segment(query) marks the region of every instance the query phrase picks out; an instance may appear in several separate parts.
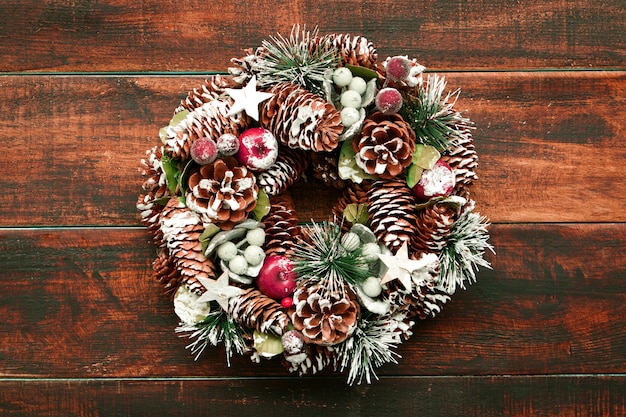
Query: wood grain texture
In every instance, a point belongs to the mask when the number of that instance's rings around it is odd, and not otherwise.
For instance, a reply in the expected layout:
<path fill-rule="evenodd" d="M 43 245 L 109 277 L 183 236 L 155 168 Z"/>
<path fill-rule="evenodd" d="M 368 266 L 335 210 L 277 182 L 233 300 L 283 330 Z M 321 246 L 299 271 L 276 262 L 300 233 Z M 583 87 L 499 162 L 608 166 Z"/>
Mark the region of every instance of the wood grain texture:
<path fill-rule="evenodd" d="M 462 88 L 462 95 L 456 106 L 476 123 L 474 135 L 480 162 L 474 194 L 479 210 L 494 222 L 610 222 L 626 220 L 626 184 L 623 180 L 623 163 L 626 158 L 626 128 L 622 122 L 626 117 L 626 72 L 597 72 L 501 73 L 446 73 L 449 89 Z M 0 200 L 0 225 L 136 225 L 139 219 L 134 207 L 140 189 L 139 162 L 146 150 L 159 143 L 157 129 L 167 124 L 179 100 L 202 81 L 203 77 L 0 76 L 0 86 L 4 99 L 0 101 L 0 141 L 5 144 L 5 157 L 0 160 L 0 186 L 8 197 Z M 297 189 L 303 219 L 327 217 L 336 194 L 320 186 L 307 191 L 308 186 Z"/>
<path fill-rule="evenodd" d="M 231 368 L 227 367 L 222 347 L 208 349 L 196 364 L 185 349 L 186 341 L 176 337 L 173 331 L 177 323 L 170 301 L 162 296 L 160 287 L 151 277 L 150 263 L 154 252 L 147 233 L 141 228 L 88 228 L 52 229 L 0 229 L 0 285 L 3 289 L 0 296 L 0 377 L 67 378 L 104 377 L 161 377 L 194 376 L 228 377 L 289 376 L 275 360 L 252 365 L 247 357 L 235 357 Z M 458 375 L 607 374 L 626 373 L 626 280 L 626 259 L 622 256 L 626 241 L 626 224 L 493 225 L 492 242 L 498 250 L 498 255 L 492 258 L 494 271 L 484 270 L 479 273 L 479 283 L 459 293 L 437 318 L 418 323 L 413 338 L 400 346 L 401 364 L 386 366 L 380 370 L 380 375 Z"/>
<path fill-rule="evenodd" d="M 557 416 L 561 417 L 620 416 L 626 414 L 626 406 L 623 393 L 626 389 L 626 377 L 620 376 L 587 377 L 583 376 L 525 377 L 457 377 L 435 378 L 430 377 L 386 378 L 371 386 L 347 387 L 341 378 L 281 379 L 240 379 L 210 380 L 200 379 L 142 380 L 80 380 L 58 381 L 52 380 L 0 381 L 0 404 L 6 417 L 35 417 L 55 415 L 104 417 L 117 416 L 179 416 L 202 415 L 237 417 L 242 416 L 296 416 L 305 417 L 334 416 L 353 417 L 370 416 L 387 417 L 427 415 L 433 417 L 496 417 Z"/>
<path fill-rule="evenodd" d="M 622 0 L 585 1 L 524 0 L 515 2 L 504 0 L 429 0 L 421 2 L 386 0 L 346 0 L 339 3 L 331 1 L 296 0 L 199 2 L 183 2 L 170 0 L 127 2 L 117 0 L 68 2 L 53 0 L 36 1 L 6 0 L 0 3 L 0 71 L 207 71 L 224 69 L 231 56 L 239 56 L 243 48 L 258 46 L 262 39 L 277 32 L 287 34 L 294 23 L 307 24 L 310 29 L 318 24 L 323 33 L 344 32 L 364 35 L 375 43 L 382 55 L 410 54 L 422 58 L 428 67 L 448 69 L 578 67 L 623 67 L 626 59 L 626 10 Z"/>

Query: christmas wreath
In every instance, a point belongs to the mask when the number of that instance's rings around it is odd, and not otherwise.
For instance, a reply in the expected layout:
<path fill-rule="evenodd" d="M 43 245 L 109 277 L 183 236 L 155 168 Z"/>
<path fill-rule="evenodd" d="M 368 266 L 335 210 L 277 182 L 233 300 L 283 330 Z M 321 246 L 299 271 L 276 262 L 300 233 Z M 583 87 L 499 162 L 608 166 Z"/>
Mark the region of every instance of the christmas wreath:
<path fill-rule="evenodd" d="M 232 61 L 227 74 L 211 76 L 183 99 L 168 125 L 160 130 L 161 145 L 149 149 L 140 164 L 144 180 L 137 207 L 159 250 L 153 266 L 156 277 L 173 301 L 180 324 L 175 331 L 190 338 L 189 348 L 196 359 L 208 345 L 224 344 L 229 365 L 232 354 L 249 354 L 254 361 L 277 356 L 292 373 L 311 374 L 324 370 L 347 372 L 348 383 L 371 382 L 375 369 L 398 358 L 395 348 L 411 336 L 415 320 L 436 316 L 457 289 L 475 281 L 478 267 L 491 267 L 482 256 L 490 247 L 486 219 L 475 212 L 468 188 L 476 178 L 477 157 L 472 137 L 472 122 L 454 108 L 459 91 L 447 92 L 445 78 L 429 73 L 414 59 L 398 55 L 379 61 L 374 45 L 364 37 L 345 34 L 324 35 L 295 26 L 289 36 L 273 36 Z M 300 223 L 288 190 L 297 181 L 321 181 L 342 191 L 326 221 Z"/>

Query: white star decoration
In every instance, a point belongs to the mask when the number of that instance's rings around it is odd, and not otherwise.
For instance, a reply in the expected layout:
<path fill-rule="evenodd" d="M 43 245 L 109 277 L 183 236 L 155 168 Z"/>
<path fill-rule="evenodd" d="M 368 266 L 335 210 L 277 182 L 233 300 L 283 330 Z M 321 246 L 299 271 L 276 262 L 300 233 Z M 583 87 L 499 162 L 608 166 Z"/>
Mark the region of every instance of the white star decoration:
<path fill-rule="evenodd" d="M 242 291 L 239 287 L 229 286 L 229 280 L 228 273 L 224 272 L 217 280 L 209 279 L 202 277 L 197 278 L 206 290 L 196 301 L 198 303 L 202 302 L 217 301 L 222 308 L 226 311 L 228 310 L 228 300 L 241 294 Z"/>
<path fill-rule="evenodd" d="M 396 279 L 398 279 L 407 290 L 411 290 L 412 273 L 428 266 L 437 261 L 437 255 L 433 254 L 425 254 L 421 259 L 417 260 L 410 259 L 408 256 L 408 245 L 406 241 L 404 243 L 395 255 L 378 254 L 378 256 L 388 269 L 380 282 L 381 285 Z"/>
<path fill-rule="evenodd" d="M 257 81 L 255 76 L 253 76 L 245 87 L 238 89 L 227 88 L 226 91 L 234 101 L 233 105 L 227 116 L 231 116 L 240 113 L 243 109 L 246 113 L 246 114 L 258 122 L 259 114 L 258 108 L 260 103 L 268 99 L 274 95 L 273 93 L 260 92 L 256 90 Z"/>

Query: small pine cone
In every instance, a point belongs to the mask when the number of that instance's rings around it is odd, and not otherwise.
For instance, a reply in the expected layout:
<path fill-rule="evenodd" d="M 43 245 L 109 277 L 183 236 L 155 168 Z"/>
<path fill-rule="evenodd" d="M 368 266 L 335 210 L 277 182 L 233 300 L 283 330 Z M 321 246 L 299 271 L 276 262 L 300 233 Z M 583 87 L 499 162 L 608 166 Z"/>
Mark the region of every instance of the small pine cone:
<path fill-rule="evenodd" d="M 386 297 L 397 310 L 403 312 L 409 317 L 419 317 L 420 319 L 433 318 L 442 311 L 445 304 L 450 300 L 450 296 L 441 287 L 421 286 L 410 293 L 406 293 L 399 291 L 393 291 L 388 293 Z"/>
<path fill-rule="evenodd" d="M 156 278 L 161 285 L 165 294 L 172 299 L 182 282 L 182 276 L 178 269 L 177 269 L 173 258 L 167 255 L 166 251 L 162 251 L 153 262 L 152 266 Z"/>
<path fill-rule="evenodd" d="M 339 50 L 342 65 L 347 65 L 360 66 L 372 69 L 376 67 L 378 56 L 377 52 L 372 42 L 368 41 L 365 37 L 357 35 L 343 34 L 328 34 L 322 40 L 329 42 Z"/>
<path fill-rule="evenodd" d="M 266 236 L 265 245 L 265 252 L 267 256 L 274 255 L 280 255 L 289 256 L 293 254 L 296 243 L 301 235 L 301 231 L 298 222 L 297 213 L 293 205 L 292 199 L 285 194 L 270 198 L 270 211 L 263 220 Z"/>
<path fill-rule="evenodd" d="M 368 204 L 368 191 L 371 186 L 371 182 L 364 182 L 360 184 L 351 183 L 346 187 L 343 190 L 341 195 L 335 204 L 332 209 L 332 214 L 336 219 L 340 219 L 344 218 L 344 211 L 349 204 L 355 204 L 357 205 Z M 343 221 L 343 230 L 344 232 L 348 231 L 351 226 L 347 221 Z"/>
<path fill-rule="evenodd" d="M 294 149 L 321 151 L 331 151 L 337 147 L 339 136 L 343 130 L 339 111 L 332 105 L 319 96 L 310 92 L 295 84 L 289 83 L 278 83 L 266 91 L 275 95 L 263 103 L 261 108 L 260 119 L 261 126 L 271 131 L 282 144 Z"/>
<path fill-rule="evenodd" d="M 325 346 L 313 344 L 308 344 L 305 348 L 305 358 L 297 362 L 289 360 L 288 356 L 284 361 L 290 372 L 297 372 L 300 376 L 317 374 L 323 370 L 329 368 L 333 371 L 337 371 L 337 355 L 335 349 L 331 346 Z"/>
<path fill-rule="evenodd" d="M 222 134 L 229 133 L 238 136 L 249 126 L 251 119 L 246 115 L 243 112 L 232 116 L 227 116 L 232 107 L 233 100 L 219 99 L 209 101 L 194 109 L 180 122 L 174 126 L 169 126 L 165 129 L 167 134 L 165 148 L 166 152 L 175 159 L 184 160 L 190 158 L 190 150 L 194 141 L 203 137 L 208 137 L 216 141 Z"/>
<path fill-rule="evenodd" d="M 160 228 L 160 216 L 164 206 L 155 202 L 150 195 L 140 195 L 136 204 L 137 208 L 140 213 L 141 219 L 143 223 L 151 234 L 152 234 L 154 243 L 158 246 L 163 246 L 163 235 Z"/>
<path fill-rule="evenodd" d="M 370 174 L 389 179 L 397 176 L 411 164 L 415 146 L 415 134 L 409 124 L 403 120 L 399 114 L 385 115 L 377 111 L 364 121 L 360 137 L 356 137 L 353 141 L 353 148 L 356 153 L 356 164 Z"/>
<path fill-rule="evenodd" d="M 199 237 L 203 233 L 204 228 L 198 215 L 183 205 L 174 197 L 167 203 L 160 217 L 160 226 L 163 233 L 163 240 L 174 263 L 182 276 L 181 280 L 191 291 L 200 294 L 204 292 L 204 288 L 198 280 L 199 277 L 215 279 L 215 267 L 212 261 L 204 257 Z"/>
<path fill-rule="evenodd" d="M 166 181 L 166 177 L 162 167 L 161 161 L 163 154 L 163 147 L 159 146 L 156 146 L 146 151 L 146 158 L 142 159 L 141 162 L 140 172 L 142 176 L 146 177 L 142 185 L 143 190 L 147 192 L 153 200 L 169 196 L 169 192 Z"/>
<path fill-rule="evenodd" d="M 244 49 L 245 55 L 240 58 L 232 58 L 230 62 L 234 65 L 228 68 L 229 73 L 233 76 L 234 81 L 239 84 L 244 84 L 257 72 L 255 69 L 259 61 L 266 53 L 266 49 L 263 47 L 259 47 L 254 50 L 251 48 Z"/>
<path fill-rule="evenodd" d="M 263 333 L 271 333 L 277 335 L 282 335 L 288 328 L 290 323 L 289 318 L 280 304 L 257 289 L 253 288 L 243 289 L 239 296 L 231 298 L 228 305 L 228 312 L 236 322 L 249 328 L 258 330 Z"/>
<path fill-rule="evenodd" d="M 224 230 L 230 230 L 238 223 L 246 219 L 248 215 L 256 205 L 258 189 L 254 175 L 244 166 L 239 166 L 235 158 L 228 157 L 223 159 L 218 159 L 215 163 L 202 166 L 190 175 L 188 182 L 188 191 L 186 195 L 187 206 L 193 211 L 199 214 L 203 223 L 214 223 Z"/>
<path fill-rule="evenodd" d="M 264 190 L 268 196 L 272 196 L 280 194 L 287 190 L 294 183 L 299 180 L 306 169 L 308 164 L 307 156 L 304 152 L 296 149 L 281 148 L 276 162 L 268 169 L 257 175 L 257 184 L 259 188 Z"/>
<path fill-rule="evenodd" d="M 322 289 L 316 285 L 296 289 L 294 296 L 294 306 L 290 311 L 290 317 L 296 330 L 300 331 L 303 335 L 305 342 L 315 344 L 329 346 L 340 343 L 348 338 L 356 328 L 360 312 L 360 307 L 353 294 L 346 288 L 345 294 L 326 292 L 322 295 Z"/>
<path fill-rule="evenodd" d="M 192 111 L 210 101 L 218 100 L 225 91 L 226 88 L 234 88 L 238 85 L 231 76 L 226 76 L 217 74 L 207 78 L 202 85 L 190 91 L 185 99 L 181 101 L 180 106 L 176 109 L 176 113 L 185 110 Z"/>
<path fill-rule="evenodd" d="M 311 153 L 311 163 L 313 170 L 313 177 L 322 181 L 327 185 L 337 189 L 343 189 L 346 185 L 346 181 L 340 178 L 338 170 L 338 163 L 339 153 L 337 148 L 335 151 L 329 153 L 325 152 L 315 152 Z"/>
<path fill-rule="evenodd" d="M 478 157 L 475 151 L 475 147 L 470 129 L 466 127 L 459 131 L 455 144 L 447 153 L 442 156 L 441 160 L 448 163 L 454 172 L 456 179 L 456 185 L 453 194 L 469 199 L 469 187 L 473 181 L 477 180 L 477 176 L 475 170 L 478 164 Z"/>
<path fill-rule="evenodd" d="M 450 205 L 439 202 L 420 210 L 417 215 L 418 219 L 418 227 L 412 238 L 411 245 L 412 253 L 416 254 L 423 253 L 434 253 L 439 254 L 443 248 L 447 245 L 448 237 L 453 224 L 457 217 L 457 211 Z"/>
<path fill-rule="evenodd" d="M 378 241 L 395 253 L 405 242 L 410 245 L 411 240 L 417 229 L 417 214 L 415 208 L 416 201 L 411 189 L 407 186 L 406 182 L 397 180 L 379 180 L 374 182 L 368 192 L 368 210 L 370 221 L 370 227 L 377 237 Z"/>

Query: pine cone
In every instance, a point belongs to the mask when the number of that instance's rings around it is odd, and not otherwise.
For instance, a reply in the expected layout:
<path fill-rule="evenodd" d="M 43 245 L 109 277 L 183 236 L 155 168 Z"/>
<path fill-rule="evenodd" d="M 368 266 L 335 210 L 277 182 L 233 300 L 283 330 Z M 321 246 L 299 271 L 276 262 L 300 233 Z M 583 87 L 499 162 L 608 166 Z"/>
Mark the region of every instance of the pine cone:
<path fill-rule="evenodd" d="M 261 126 L 271 131 L 282 144 L 294 149 L 298 148 L 303 150 L 324 151 L 330 151 L 336 148 L 338 144 L 338 138 L 343 129 L 339 112 L 331 103 L 295 84 L 289 83 L 278 83 L 266 91 L 275 95 L 263 103 L 261 108 L 260 119 Z"/>
<path fill-rule="evenodd" d="M 266 256 L 275 255 L 281 255 L 288 256 L 292 255 L 298 239 L 301 235 L 301 231 L 298 222 L 297 213 L 293 205 L 291 198 L 285 195 L 271 197 L 270 202 L 271 206 L 268 214 L 263 220 L 266 234 L 265 249 Z"/>
<path fill-rule="evenodd" d="M 172 257 L 168 256 L 165 251 L 161 251 L 157 257 L 153 262 L 152 266 L 156 278 L 162 286 L 164 293 L 172 299 L 182 282 L 182 276 L 178 270 Z"/>
<path fill-rule="evenodd" d="M 311 163 L 313 170 L 313 177 L 336 189 L 343 189 L 346 185 L 346 181 L 340 178 L 338 170 L 338 163 L 339 153 L 337 148 L 335 151 L 329 153 L 327 152 L 315 152 L 311 153 Z"/>
<path fill-rule="evenodd" d="M 263 47 L 259 47 L 254 50 L 251 48 L 244 49 L 245 55 L 240 58 L 232 58 L 231 62 L 234 66 L 227 69 L 232 76 L 234 81 L 239 84 L 245 84 L 257 72 L 255 69 L 260 58 L 266 55 L 266 49 Z"/>
<path fill-rule="evenodd" d="M 329 34 L 322 39 L 329 42 L 338 49 L 341 58 L 341 62 L 344 66 L 347 65 L 360 66 L 372 69 L 376 67 L 378 56 L 377 52 L 372 42 L 368 41 L 365 37 L 346 34 Z"/>
<path fill-rule="evenodd" d="M 203 233 L 204 228 L 198 215 L 180 203 L 178 198 L 174 197 L 169 200 L 160 217 L 160 226 L 163 233 L 163 240 L 174 263 L 182 276 L 181 280 L 191 291 L 200 294 L 204 291 L 204 287 L 198 282 L 198 277 L 215 279 L 215 267 L 212 261 L 204 257 L 199 237 Z"/>
<path fill-rule="evenodd" d="M 281 305 L 255 288 L 249 288 L 243 290 L 240 295 L 229 300 L 228 308 L 228 312 L 236 322 L 251 329 L 255 329 L 263 333 L 272 333 L 276 335 L 282 335 L 288 328 L 290 323 L 289 318 L 283 310 Z"/>
<path fill-rule="evenodd" d="M 202 85 L 189 92 L 186 98 L 181 101 L 180 105 L 175 112 L 177 113 L 183 110 L 192 111 L 208 102 L 220 99 L 220 96 L 224 93 L 226 88 L 235 88 L 237 84 L 231 76 L 227 76 L 216 74 L 206 79 Z"/>
<path fill-rule="evenodd" d="M 308 344 L 306 347 L 306 357 L 301 361 L 296 363 L 292 362 L 287 358 L 285 361 L 290 372 L 297 372 L 300 376 L 307 375 L 313 375 L 327 368 L 337 371 L 337 356 L 336 352 L 332 346 L 325 346 L 314 344 Z"/>
<path fill-rule="evenodd" d="M 450 300 L 450 296 L 441 287 L 423 286 L 415 289 L 410 293 L 406 293 L 399 291 L 391 291 L 385 296 L 397 310 L 405 313 L 409 317 L 419 317 L 420 319 L 433 318 L 442 311 L 445 304 Z"/>
<path fill-rule="evenodd" d="M 281 147 L 277 161 L 269 168 L 265 171 L 261 172 L 257 177 L 257 183 L 259 188 L 264 190 L 268 196 L 272 196 L 280 194 L 285 191 L 302 176 L 308 164 L 306 155 L 303 151 Z"/>
<path fill-rule="evenodd" d="M 368 192 L 368 211 L 370 219 L 370 227 L 377 237 L 378 241 L 386 246 L 394 253 L 406 242 L 410 244 L 411 240 L 417 229 L 417 216 L 415 208 L 416 200 L 411 190 L 404 181 L 394 180 L 379 180 L 374 182 Z"/>
<path fill-rule="evenodd" d="M 328 346 L 340 343 L 349 337 L 356 327 L 360 312 L 360 308 L 354 297 L 341 294 L 335 294 L 327 293 L 323 295 L 320 288 L 315 286 L 299 288 L 294 292 L 294 307 L 290 311 L 290 317 L 296 330 L 302 332 L 305 342 Z"/>
<path fill-rule="evenodd" d="M 229 99 L 218 99 L 209 101 L 191 111 L 181 122 L 174 126 L 167 126 L 166 131 L 167 135 L 165 148 L 166 152 L 175 159 L 184 160 L 189 159 L 191 146 L 195 140 L 204 137 L 208 137 L 216 141 L 222 134 L 229 133 L 239 136 L 249 125 L 251 119 L 242 113 L 231 116 L 227 116 L 231 109 L 233 101 Z"/>
<path fill-rule="evenodd" d="M 141 217 L 142 222 L 146 226 L 148 231 L 152 234 L 153 242 L 158 246 L 163 246 L 163 235 L 160 229 L 160 216 L 164 206 L 156 203 L 154 199 L 149 195 L 139 195 L 136 205 Z"/>
<path fill-rule="evenodd" d="M 353 139 L 353 148 L 356 153 L 356 164 L 370 174 L 389 179 L 397 176 L 407 167 L 411 164 L 413 154 L 415 150 L 415 134 L 408 123 L 404 121 L 399 114 L 384 115 L 380 112 L 376 112 L 366 119 L 363 125 L 361 136 Z"/>
<path fill-rule="evenodd" d="M 144 181 L 142 185 L 143 190 L 147 192 L 151 200 L 159 199 L 170 195 L 166 181 L 166 177 L 162 167 L 161 161 L 163 154 L 163 147 L 159 146 L 156 146 L 146 151 L 146 158 L 141 160 L 141 165 L 140 172 L 142 176 L 147 177 Z"/>
<path fill-rule="evenodd" d="M 186 195 L 186 203 L 189 208 L 200 215 L 202 222 L 218 224 L 224 230 L 230 230 L 238 223 L 247 218 L 249 212 L 253 210 L 256 205 L 258 190 L 254 175 L 243 166 L 239 166 L 235 158 L 229 157 L 222 159 L 218 159 L 215 163 L 202 166 L 190 175 L 188 182 L 188 191 Z"/>
<path fill-rule="evenodd" d="M 475 170 L 478 164 L 478 157 L 475 151 L 475 147 L 470 129 L 466 127 L 460 130 L 455 142 L 455 146 L 450 149 L 447 153 L 442 156 L 441 160 L 448 163 L 454 172 L 456 179 L 456 185 L 453 194 L 469 199 L 469 187 L 473 181 L 477 180 L 477 176 Z"/>
<path fill-rule="evenodd" d="M 439 202 L 420 210 L 417 215 L 418 219 L 418 227 L 412 239 L 411 244 L 412 253 L 416 254 L 423 253 L 434 253 L 439 254 L 443 248 L 447 245 L 447 240 L 452 226 L 457 217 L 458 212 L 450 205 Z"/>

